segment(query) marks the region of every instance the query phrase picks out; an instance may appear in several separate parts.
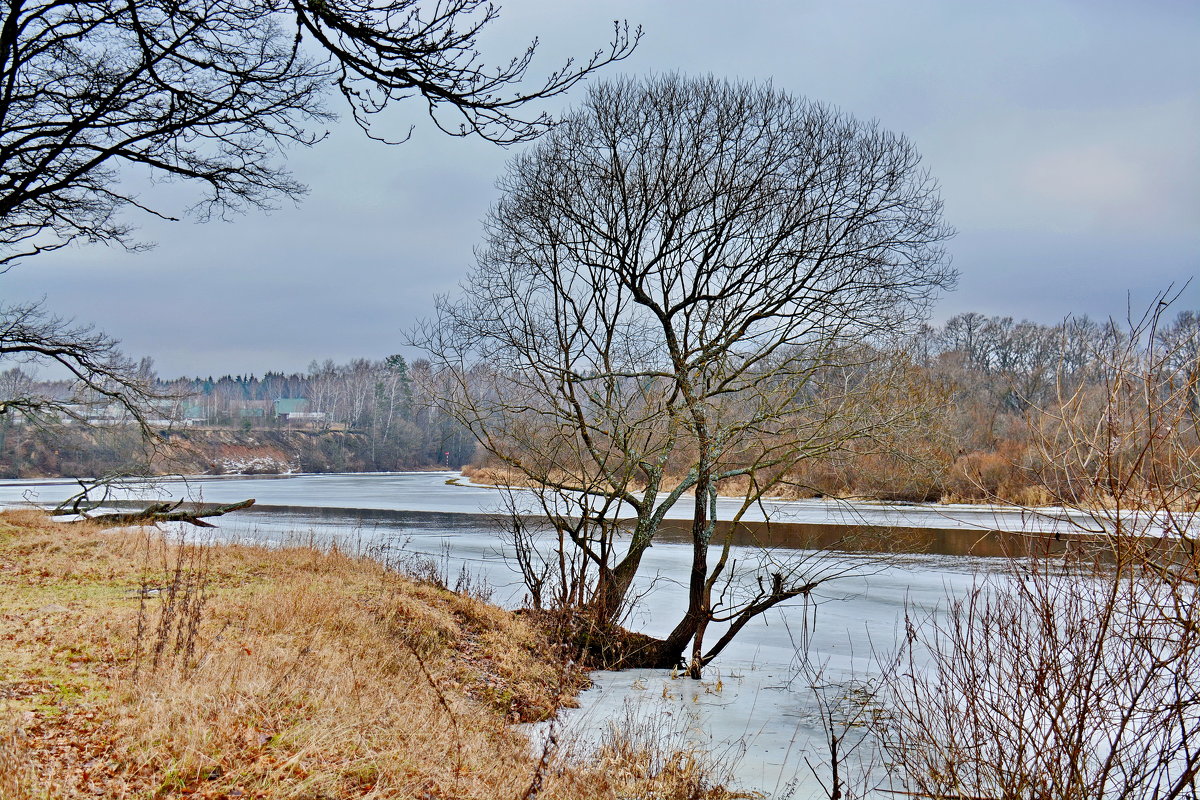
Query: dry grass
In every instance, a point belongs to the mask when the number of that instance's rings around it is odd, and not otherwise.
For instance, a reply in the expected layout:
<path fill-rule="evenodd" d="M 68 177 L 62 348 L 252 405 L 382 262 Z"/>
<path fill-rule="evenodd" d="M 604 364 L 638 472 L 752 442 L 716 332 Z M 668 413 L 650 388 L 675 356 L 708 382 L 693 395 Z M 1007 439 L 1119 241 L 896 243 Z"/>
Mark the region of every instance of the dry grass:
<path fill-rule="evenodd" d="M 685 755 L 661 758 L 662 769 L 598 767 L 539 756 L 507 723 L 548 717 L 579 688 L 582 677 L 565 672 L 530 621 L 467 597 L 405 578 L 371 561 L 306 548 L 268 549 L 238 546 L 199 548 L 168 542 L 156 531 L 109 531 L 54 524 L 30 512 L 0 513 L 0 733 L 0 797 L 22 800 L 83 797 L 460 798 L 716 798 L 730 796 L 708 788 L 702 769 Z"/>
<path fill-rule="evenodd" d="M 532 488 L 540 485 L 519 471 L 504 467 L 483 466 L 475 465 L 464 465 L 461 469 L 462 475 L 472 482 L 482 485 L 501 487 L 524 488 Z M 567 476 L 565 474 L 559 477 L 565 480 Z"/>
<path fill-rule="evenodd" d="M 1050 505 L 1054 494 L 1049 488 L 1033 481 L 1028 468 L 1021 465 L 1026 453 L 1021 446 L 1009 442 L 998 452 L 972 452 L 941 463 L 932 458 L 924 465 L 915 465 L 904 459 L 869 454 L 837 459 L 813 459 L 799 463 L 764 496 L 779 500 L 798 500 L 815 498 L 862 499 L 909 502 L 969 503 L 983 502 L 1024 506 Z M 468 465 L 462 468 L 462 474 L 474 483 L 502 487 L 530 488 L 536 484 L 531 479 L 513 470 L 500 467 Z M 743 497 L 752 489 L 749 477 L 740 476 L 720 482 L 719 493 L 729 497 Z M 663 490 L 674 488 L 683 477 L 679 475 L 666 475 Z M 628 488 L 638 492 L 645 487 L 635 484 Z M 566 482 L 566 475 L 555 477 Z"/>
<path fill-rule="evenodd" d="M 909 486 L 902 486 L 896 476 L 881 470 L 872 471 L 860 465 L 856 468 L 865 475 L 873 476 L 871 481 L 857 479 L 857 475 L 846 476 L 845 470 L 836 470 L 826 460 L 818 463 L 800 465 L 781 482 L 765 493 L 764 498 L 783 500 L 797 500 L 817 497 L 922 500 L 932 499 L 930 490 L 923 484 L 915 489 Z M 525 488 L 537 488 L 536 481 L 514 470 L 500 467 L 467 465 L 460 469 L 464 477 L 476 484 L 498 487 Z M 718 493 L 726 497 L 742 498 L 753 489 L 748 475 L 721 480 Z M 666 474 L 660 487 L 665 493 L 676 487 L 684 476 L 680 474 Z M 636 492 L 642 491 L 646 485 L 633 481 L 626 489 Z M 567 474 L 556 474 L 554 479 L 570 484 Z"/>

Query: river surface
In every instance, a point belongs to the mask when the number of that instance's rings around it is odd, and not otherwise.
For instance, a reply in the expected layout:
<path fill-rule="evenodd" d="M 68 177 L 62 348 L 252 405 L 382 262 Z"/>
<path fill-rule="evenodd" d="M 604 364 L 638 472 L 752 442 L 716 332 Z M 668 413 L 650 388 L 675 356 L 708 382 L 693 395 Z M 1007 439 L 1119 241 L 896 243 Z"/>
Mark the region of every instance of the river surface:
<path fill-rule="evenodd" d="M 215 503 L 230 503 L 253 497 L 261 505 L 307 508 L 482 514 L 494 513 L 500 506 L 499 489 L 471 484 L 457 472 L 422 472 L 418 473 L 389 473 L 202 477 L 160 481 L 152 487 L 138 486 L 114 491 L 112 499 L 179 498 Z M 851 502 L 823 498 L 797 501 L 765 500 L 742 515 L 745 520 L 825 524 L 867 525 L 949 529 L 1066 532 L 1077 526 L 1092 526 L 1085 516 L 1054 508 L 1023 510 L 1000 506 Z M 78 485 L 71 480 L 0 480 L 0 504 L 30 501 L 53 505 L 71 495 Z M 718 518 L 730 519 L 740 503 L 723 497 L 718 502 Z M 680 501 L 666 516 L 672 519 L 691 518 L 691 501 Z"/>
<path fill-rule="evenodd" d="M 1003 562 L 994 559 L 941 555 L 837 553 L 776 549 L 775 558 L 809 559 L 808 568 L 840 574 L 818 588 L 810 604 L 775 609 L 745 628 L 700 682 L 676 677 L 657 669 L 594 673 L 595 686 L 581 695 L 581 707 L 559 715 L 560 740 L 597 741 L 610 724 L 636 728 L 669 745 L 692 744 L 724 759 L 736 785 L 777 798 L 825 797 L 809 765 L 824 772 L 823 730 L 813 683 L 848 686 L 873 674 L 895 650 L 904 615 L 936 614 L 951 596 L 961 594 L 983 575 L 1000 571 Z M 255 497 L 258 510 L 219 518 L 218 538 L 278 544 L 312 541 L 399 562 L 421 562 L 454 580 L 460 575 L 500 605 L 515 607 L 527 600 L 524 588 L 508 559 L 498 491 L 485 487 L 452 484 L 458 473 L 409 473 L 193 479 L 125 490 L 115 499 L 182 498 L 222 504 Z M 1017 530 L 1030 527 L 1030 516 L 984 507 L 895 506 L 805 501 L 767 504 L 761 513 L 792 521 Z M 656 636 L 667 633 L 687 595 L 679 580 L 686 575 L 691 548 L 679 542 L 662 542 L 648 551 L 638 592 L 645 593 L 627 626 Z M 64 481 L 0 481 L 0 506 L 32 502 L 52 506 L 71 494 L 74 484 Z M 735 548 L 735 556 L 748 563 L 760 554 L 754 547 Z M 804 664 L 823 671 L 816 680 Z M 1054 515 L 1036 515 L 1042 526 Z M 534 737 L 545 734 L 545 726 L 532 730 Z M 733 513 L 725 502 L 718 513 Z"/>

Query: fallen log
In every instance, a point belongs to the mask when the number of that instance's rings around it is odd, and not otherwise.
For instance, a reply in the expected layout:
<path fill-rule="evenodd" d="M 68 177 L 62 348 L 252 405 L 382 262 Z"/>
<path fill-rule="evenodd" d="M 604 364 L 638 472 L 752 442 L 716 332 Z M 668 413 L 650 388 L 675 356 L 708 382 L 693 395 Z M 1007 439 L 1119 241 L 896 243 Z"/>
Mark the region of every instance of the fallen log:
<path fill-rule="evenodd" d="M 152 525 L 163 522 L 185 522 L 198 527 L 212 528 L 216 526 L 206 522 L 205 518 L 217 517 L 232 512 L 245 509 L 254 505 L 256 499 L 248 499 L 237 503 L 203 509 L 180 510 L 184 503 L 183 499 L 173 503 L 155 503 L 137 511 L 108 513 L 91 516 L 82 514 L 76 522 L 87 522 L 105 527 Z"/>

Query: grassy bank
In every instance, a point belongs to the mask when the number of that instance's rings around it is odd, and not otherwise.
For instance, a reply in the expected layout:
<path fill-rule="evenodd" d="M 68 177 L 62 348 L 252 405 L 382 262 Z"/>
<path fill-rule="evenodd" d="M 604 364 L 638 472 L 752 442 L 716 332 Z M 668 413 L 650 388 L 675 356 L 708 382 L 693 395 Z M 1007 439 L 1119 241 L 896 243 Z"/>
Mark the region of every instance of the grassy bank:
<path fill-rule="evenodd" d="M 863 458 L 840 464 L 822 460 L 799 465 L 789 477 L 766 493 L 765 498 L 784 501 L 822 498 L 951 504 L 962 503 L 982 503 L 1034 507 L 1053 504 L 1055 496 L 1043 486 L 1030 484 L 1019 468 L 999 457 L 971 454 L 944 474 L 928 475 L 913 470 L 910 465 L 895 463 L 879 458 Z M 534 488 L 536 482 L 515 470 L 504 467 L 467 465 L 462 468 L 463 477 L 480 485 Z M 741 476 L 720 482 L 720 495 L 740 499 L 752 490 L 749 478 Z M 669 491 L 679 484 L 683 475 L 667 473 L 660 490 Z M 555 480 L 570 484 L 570 477 L 565 475 L 553 475 Z M 633 491 L 640 491 L 646 487 L 635 482 L 628 487 Z"/>
<path fill-rule="evenodd" d="M 564 668 L 541 633 L 525 618 L 349 555 L 306 548 L 179 545 L 151 529 L 105 531 L 86 526 L 55 524 L 32 512 L 5 512 L 0 519 L 0 798 L 130 797 L 295 798 L 718 798 L 734 796 L 711 789 L 697 753 L 663 753 L 616 733 L 602 750 L 582 760 L 536 751 L 510 723 L 547 718 L 581 688 L 583 676 Z"/>

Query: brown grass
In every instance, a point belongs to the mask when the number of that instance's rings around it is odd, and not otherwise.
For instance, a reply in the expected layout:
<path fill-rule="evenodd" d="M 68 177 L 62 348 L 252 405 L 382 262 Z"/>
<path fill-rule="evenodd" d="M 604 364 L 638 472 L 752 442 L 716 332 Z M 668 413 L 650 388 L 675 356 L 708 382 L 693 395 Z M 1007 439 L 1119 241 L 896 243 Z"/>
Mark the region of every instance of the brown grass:
<path fill-rule="evenodd" d="M 782 500 L 800 500 L 820 497 L 910 502 L 972 503 L 980 502 L 1032 506 L 1051 504 L 1054 494 L 1051 489 L 1032 480 L 1030 471 L 1024 464 L 1027 454 L 1024 446 L 1014 442 L 1003 442 L 996 451 L 976 451 L 953 458 L 929 456 L 921 463 L 912 463 L 910 459 L 874 454 L 809 459 L 796 464 L 783 479 L 766 493 L 767 498 Z M 532 488 L 536 482 L 514 470 L 502 467 L 470 465 L 462 467 L 462 474 L 474 483 L 502 487 Z M 740 476 L 720 482 L 719 494 L 731 497 L 743 497 L 752 489 L 749 477 Z M 667 491 L 677 485 L 683 476 L 669 474 L 664 479 L 662 488 Z M 638 492 L 645 487 L 636 484 L 627 488 Z"/>
<path fill-rule="evenodd" d="M 799 465 L 781 481 L 764 494 L 767 499 L 796 500 L 818 497 L 886 499 L 895 500 L 936 500 L 937 494 L 921 476 L 916 479 L 894 466 L 854 462 L 852 470 L 823 459 Z M 463 476 L 477 484 L 497 487 L 536 488 L 536 481 L 514 470 L 501 467 L 468 465 L 461 468 Z M 752 488 L 749 476 L 737 476 L 720 481 L 719 490 L 720 495 L 737 498 L 744 497 Z M 666 474 L 660 489 L 665 492 L 675 488 L 684 477 L 679 474 Z M 637 492 L 645 489 L 644 484 L 633 482 L 626 489 Z M 569 485 L 568 477 L 564 474 L 554 477 Z"/>
<path fill-rule="evenodd" d="M 171 543 L 156 531 L 109 531 L 55 524 L 29 512 L 0 513 L 0 788 L 2 798 L 148 797 L 393 798 L 715 798 L 731 796 L 709 788 L 702 769 L 686 754 L 658 758 L 661 768 L 648 770 L 644 753 L 616 769 L 606 753 L 604 768 L 558 758 L 542 759 L 508 722 L 548 718 L 580 688 L 582 677 L 564 670 L 530 620 L 389 571 L 374 562 L 316 549 L 212 546 L 198 559 L 196 546 Z"/>

